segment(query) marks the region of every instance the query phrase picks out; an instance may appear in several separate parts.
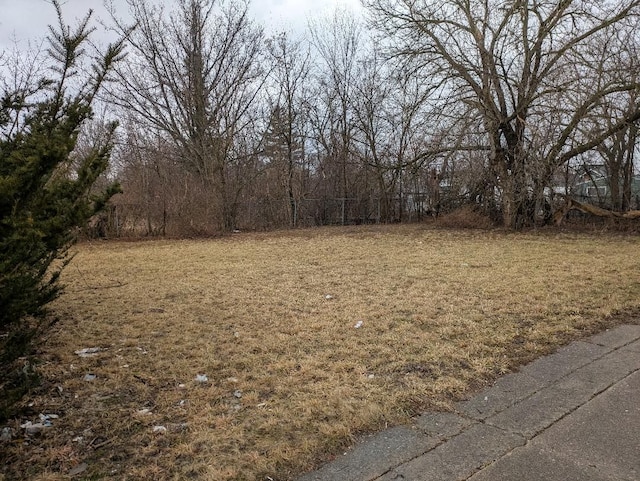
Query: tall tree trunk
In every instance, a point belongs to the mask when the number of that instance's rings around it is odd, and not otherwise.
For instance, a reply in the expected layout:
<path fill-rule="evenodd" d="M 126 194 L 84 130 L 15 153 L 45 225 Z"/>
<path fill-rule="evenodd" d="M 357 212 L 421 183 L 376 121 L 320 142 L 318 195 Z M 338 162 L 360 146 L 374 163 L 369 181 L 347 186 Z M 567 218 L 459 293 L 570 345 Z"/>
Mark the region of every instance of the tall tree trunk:
<path fill-rule="evenodd" d="M 629 126 L 626 146 L 623 185 L 622 202 L 621 207 L 623 212 L 629 211 L 631 207 L 631 189 L 634 172 L 634 156 L 637 139 L 638 128 L 634 123 Z"/>

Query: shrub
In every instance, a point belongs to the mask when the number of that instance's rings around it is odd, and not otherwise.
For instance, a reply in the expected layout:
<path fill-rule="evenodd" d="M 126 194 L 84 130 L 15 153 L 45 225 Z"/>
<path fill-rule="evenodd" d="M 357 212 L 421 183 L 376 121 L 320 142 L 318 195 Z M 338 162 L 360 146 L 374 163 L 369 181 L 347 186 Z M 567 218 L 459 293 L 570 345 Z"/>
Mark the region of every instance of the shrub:
<path fill-rule="evenodd" d="M 103 208 L 108 200 L 118 189 L 118 185 L 110 185 L 99 193 L 92 192 L 95 182 L 108 166 L 116 124 L 109 124 L 104 137 L 91 149 L 80 154 L 74 151 L 81 128 L 92 115 L 92 104 L 111 67 L 122 55 L 122 43 L 111 45 L 103 56 L 93 62 L 91 73 L 81 79 L 78 66 L 84 55 L 83 48 L 91 32 L 88 26 L 90 14 L 73 30 L 64 25 L 59 4 L 54 1 L 59 21 L 58 29 L 50 27 L 48 56 L 52 62 L 52 78 L 43 79 L 34 84 L 18 83 L 18 87 L 5 87 L 0 94 L 0 331 L 2 335 L 1 370 L 8 374 L 7 366 L 25 351 L 40 324 L 33 321 L 43 318 L 46 305 L 58 296 L 61 290 L 59 275 L 68 261 L 68 250 L 74 241 L 78 228 Z M 5 376 L 0 382 L 3 391 L 8 382 Z"/>

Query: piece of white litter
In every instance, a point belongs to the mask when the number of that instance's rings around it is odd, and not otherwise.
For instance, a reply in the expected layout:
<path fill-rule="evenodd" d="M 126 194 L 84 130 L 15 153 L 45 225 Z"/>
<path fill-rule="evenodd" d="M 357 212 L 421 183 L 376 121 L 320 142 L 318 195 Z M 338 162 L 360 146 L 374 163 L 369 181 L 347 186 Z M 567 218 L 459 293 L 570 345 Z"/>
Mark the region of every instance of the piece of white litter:
<path fill-rule="evenodd" d="M 102 349 L 99 347 L 93 347 L 91 348 L 85 348 L 81 350 L 75 351 L 75 354 L 79 356 L 80 357 L 91 357 L 97 355 Z"/>
<path fill-rule="evenodd" d="M 181 389 L 185 389 L 186 387 L 186 385 L 182 383 L 180 384 L 178 384 L 178 388 Z"/>
<path fill-rule="evenodd" d="M 325 297 L 326 300 L 330 300 L 334 298 L 333 297 L 331 294 L 326 294 Z"/>
<path fill-rule="evenodd" d="M 208 381 L 208 377 L 205 375 L 197 374 L 195 380 L 198 382 L 203 383 Z"/>
<path fill-rule="evenodd" d="M 0 437 L 0 442 L 10 442 L 12 439 L 13 433 L 11 428 L 9 427 L 4 427 L 1 432 Z"/>
<path fill-rule="evenodd" d="M 44 414 L 40 413 L 39 416 L 41 423 L 44 427 L 50 427 L 53 425 L 51 420 L 53 419 L 57 419 L 59 415 L 51 414 Z"/>
<path fill-rule="evenodd" d="M 363 324 L 363 321 L 358 321 L 355 325 L 354 327 L 357 329 L 361 328 Z"/>
<path fill-rule="evenodd" d="M 82 473 L 88 469 L 88 465 L 85 463 L 81 463 L 69 471 L 69 476 L 74 477 Z"/>
<path fill-rule="evenodd" d="M 147 408 L 144 408 L 137 411 L 137 414 L 142 415 L 151 415 L 152 413 L 151 409 Z"/>
<path fill-rule="evenodd" d="M 153 433 L 160 434 L 164 434 L 167 432 L 167 428 L 164 426 L 154 426 L 153 429 Z"/>
<path fill-rule="evenodd" d="M 368 377 L 370 379 L 374 379 L 375 377 L 375 375 L 373 374 L 369 374 Z"/>
<path fill-rule="evenodd" d="M 40 433 L 40 432 L 46 428 L 51 427 L 50 424 L 35 423 L 35 424 L 30 421 L 28 421 L 25 423 L 20 425 L 21 428 L 25 429 L 26 434 L 28 435 L 32 435 Z"/>

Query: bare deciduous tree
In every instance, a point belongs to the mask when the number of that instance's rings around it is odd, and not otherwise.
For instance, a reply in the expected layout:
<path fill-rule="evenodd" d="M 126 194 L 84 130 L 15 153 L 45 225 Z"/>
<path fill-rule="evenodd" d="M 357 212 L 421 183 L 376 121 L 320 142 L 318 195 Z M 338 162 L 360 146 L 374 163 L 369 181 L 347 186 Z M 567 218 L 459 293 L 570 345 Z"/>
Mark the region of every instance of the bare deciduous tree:
<path fill-rule="evenodd" d="M 286 196 L 289 225 L 294 228 L 297 224 L 298 206 L 303 193 L 302 180 L 303 174 L 301 170 L 305 160 L 306 122 L 309 94 L 308 82 L 310 65 L 310 49 L 300 40 L 291 40 L 287 34 L 282 33 L 267 40 L 267 49 L 272 63 L 267 91 L 269 115 L 268 129 L 265 141 L 265 152 L 270 158 L 277 172 L 277 176 Z"/>
<path fill-rule="evenodd" d="M 533 222 L 545 189 L 556 169 L 573 158 L 593 148 L 640 116 L 637 107 L 614 120 L 608 129 L 586 134 L 581 124 L 605 100 L 620 93 L 638 90 L 636 78 L 609 78 L 607 82 L 593 84 L 594 68 L 589 56 L 592 41 L 603 34 L 612 37 L 635 28 L 635 17 L 640 11 L 640 2 L 636 0 L 613 2 L 591 2 L 584 0 L 545 1 L 455 0 L 446 3 L 429 0 L 366 0 L 379 29 L 392 37 L 390 48 L 395 55 L 421 62 L 425 70 L 446 80 L 450 99 L 473 107 L 481 116 L 484 130 L 490 150 L 489 169 L 491 181 L 499 193 L 504 225 L 517 228 Z M 609 48 L 616 50 L 622 47 L 620 42 L 613 42 Z"/>
<path fill-rule="evenodd" d="M 621 129 L 615 132 L 601 143 L 595 147 L 595 151 L 584 160 L 582 164 L 587 164 L 592 159 L 603 166 L 602 173 L 606 174 L 605 185 L 609 188 L 606 196 L 600 200 L 603 206 L 622 212 L 629 211 L 632 203 L 632 183 L 635 172 L 634 164 L 639 122 L 630 121 Z M 640 84 L 640 66 L 638 62 L 638 51 L 640 47 L 636 33 L 630 31 L 628 36 L 621 38 L 620 34 L 614 37 L 604 36 L 592 44 L 592 66 L 599 75 L 591 77 L 596 85 L 633 80 Z M 593 132 L 602 132 L 611 131 L 620 119 L 633 119 L 639 104 L 638 90 L 629 90 L 604 98 L 581 127 L 583 136 Z M 622 48 L 611 48 L 617 42 L 622 42 Z M 600 194 L 600 188 L 595 184 L 595 190 Z M 586 173 L 591 175 L 588 164 Z M 603 179 L 592 179 L 602 183 Z"/>
<path fill-rule="evenodd" d="M 429 123 L 435 120 L 428 101 L 436 88 L 427 79 L 410 76 L 404 68 L 394 63 L 383 61 L 378 51 L 373 49 L 361 62 L 356 91 L 353 96 L 353 102 L 363 160 L 373 172 L 376 179 L 380 201 L 380 218 L 385 221 L 402 220 L 405 189 L 404 184 L 413 179 L 410 196 L 426 196 L 428 190 L 433 190 L 431 185 L 424 185 L 419 174 L 428 169 L 435 156 L 428 151 L 436 129 Z"/>
<path fill-rule="evenodd" d="M 234 227 L 235 219 L 234 199 L 237 195 L 237 184 L 231 184 L 230 166 L 241 163 L 241 156 L 250 153 L 239 153 L 235 141 L 252 122 L 253 103 L 264 80 L 264 75 L 260 61 L 263 35 L 261 29 L 253 25 L 248 16 L 248 8 L 245 2 L 206 0 L 179 0 L 174 11 L 167 12 L 163 7 L 145 0 L 128 0 L 132 17 L 136 23 L 135 29 L 128 35 L 130 54 L 128 62 L 118 69 L 118 86 L 111 91 L 112 101 L 123 108 L 140 123 L 140 127 L 161 133 L 171 140 L 177 148 L 180 163 L 198 175 L 205 189 L 212 192 L 216 201 L 211 213 L 220 228 L 229 230 Z M 126 30 L 125 26 L 119 23 L 121 29 Z"/>
<path fill-rule="evenodd" d="M 317 90 L 311 112 L 311 119 L 315 140 L 319 148 L 320 170 L 326 185 L 332 196 L 341 199 L 342 205 L 341 222 L 347 223 L 347 213 L 345 206 L 348 198 L 354 196 L 351 171 L 357 163 L 354 154 L 355 123 L 353 108 L 353 97 L 355 93 L 358 62 L 362 47 L 362 26 L 352 14 L 343 10 L 336 10 L 329 20 L 311 22 L 310 29 L 313 45 L 318 54 L 319 60 L 315 67 L 315 82 Z"/>

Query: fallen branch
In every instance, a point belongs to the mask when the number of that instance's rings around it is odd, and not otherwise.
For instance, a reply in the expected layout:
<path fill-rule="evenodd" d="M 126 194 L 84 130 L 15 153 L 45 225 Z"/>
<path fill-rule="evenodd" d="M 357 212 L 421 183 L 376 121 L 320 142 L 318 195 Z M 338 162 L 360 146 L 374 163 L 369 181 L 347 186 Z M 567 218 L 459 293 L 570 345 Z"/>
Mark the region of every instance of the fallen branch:
<path fill-rule="evenodd" d="M 555 212 L 553 217 L 555 225 L 560 225 L 569 211 L 574 210 L 600 217 L 623 219 L 635 219 L 640 218 L 640 210 L 636 210 L 625 212 L 618 212 L 601 208 L 593 205 L 579 202 L 572 198 L 566 197 L 564 206 Z"/>

